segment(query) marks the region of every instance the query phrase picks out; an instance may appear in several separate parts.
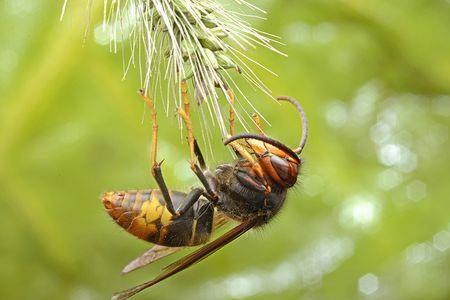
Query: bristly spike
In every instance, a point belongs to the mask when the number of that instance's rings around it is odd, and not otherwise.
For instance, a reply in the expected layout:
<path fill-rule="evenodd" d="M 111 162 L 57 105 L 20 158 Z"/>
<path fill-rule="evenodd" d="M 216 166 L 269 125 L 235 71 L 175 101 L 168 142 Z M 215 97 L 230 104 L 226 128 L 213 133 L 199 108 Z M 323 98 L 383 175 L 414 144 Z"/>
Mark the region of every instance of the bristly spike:
<path fill-rule="evenodd" d="M 224 138 L 228 133 L 221 108 L 226 101 L 226 87 L 230 86 L 233 82 L 229 74 L 223 75 L 230 70 L 235 70 L 234 76 L 242 74 L 243 78 L 256 89 L 270 96 L 270 91 L 251 68 L 258 67 L 272 74 L 276 74 L 245 53 L 247 48 L 262 47 L 279 54 L 284 55 L 272 45 L 280 43 L 275 36 L 253 28 L 247 20 L 252 19 L 263 19 L 257 14 L 265 14 L 263 10 L 244 0 L 232 0 L 240 10 L 234 12 L 229 4 L 226 8 L 217 0 L 133 0 L 123 1 L 103 0 L 103 23 L 96 29 L 109 33 L 110 50 L 116 53 L 118 49 L 128 50 L 130 57 L 123 59 L 124 67 L 124 76 L 133 67 L 138 69 L 141 79 L 140 86 L 155 99 L 162 99 L 165 103 L 164 107 L 166 112 L 170 111 L 168 99 L 173 99 L 173 105 L 178 106 L 180 99 L 179 89 L 181 80 L 190 80 L 194 85 L 198 104 L 207 103 L 208 112 L 213 116 L 212 124 L 217 123 Z M 65 0 L 62 5 L 61 19 L 66 12 L 70 0 Z M 243 125 L 245 121 L 236 111 L 237 120 Z M 209 128 L 207 119 L 203 118 L 205 128 Z M 167 87 L 162 85 L 167 81 Z M 238 96 L 236 100 L 240 106 Z M 125 43 L 130 43 L 127 48 Z"/>

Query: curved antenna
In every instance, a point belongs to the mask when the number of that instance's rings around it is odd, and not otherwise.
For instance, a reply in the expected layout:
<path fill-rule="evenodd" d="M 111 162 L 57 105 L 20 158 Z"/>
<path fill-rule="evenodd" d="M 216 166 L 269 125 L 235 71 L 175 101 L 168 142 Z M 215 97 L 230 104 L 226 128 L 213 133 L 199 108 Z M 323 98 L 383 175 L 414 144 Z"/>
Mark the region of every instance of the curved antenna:
<path fill-rule="evenodd" d="M 301 140 L 299 145 L 296 149 L 292 149 L 296 154 L 300 154 L 305 146 L 308 134 L 308 124 L 307 120 L 306 115 L 302 107 L 297 100 L 289 96 L 281 96 L 277 98 L 277 100 L 282 101 L 287 101 L 294 105 L 299 112 L 301 117 L 302 125 L 302 135 Z"/>
<path fill-rule="evenodd" d="M 232 142 L 239 139 L 252 139 L 259 140 L 274 146 L 286 152 L 294 158 L 298 159 L 298 155 L 292 149 L 280 142 L 269 137 L 257 134 L 247 133 L 243 133 L 241 134 L 237 134 L 230 137 L 224 141 L 224 145 L 227 145 Z"/>

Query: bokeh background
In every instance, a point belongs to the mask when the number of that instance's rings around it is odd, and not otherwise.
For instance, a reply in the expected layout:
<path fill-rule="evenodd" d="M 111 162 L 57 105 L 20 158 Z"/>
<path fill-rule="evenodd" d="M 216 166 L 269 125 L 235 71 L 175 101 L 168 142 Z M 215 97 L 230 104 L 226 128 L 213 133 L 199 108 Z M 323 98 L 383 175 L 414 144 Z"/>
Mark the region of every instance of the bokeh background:
<path fill-rule="evenodd" d="M 268 21 L 254 20 L 255 27 L 283 37 L 287 58 L 262 50 L 252 54 L 281 76 L 275 77 L 255 67 L 275 95 L 289 94 L 301 99 L 310 121 L 310 137 L 304 154 L 305 164 L 299 187 L 290 193 L 284 210 L 275 221 L 262 231 L 247 234 L 203 262 L 141 294 L 136 299 L 363 299 L 450 299 L 450 154 L 449 147 L 450 99 L 450 2 L 446 0 L 351 1 L 311 0 L 265 0 L 256 2 L 267 12 Z M 82 300 L 107 299 L 112 293 L 153 277 L 170 259 L 124 277 L 118 273 L 125 264 L 150 246 L 120 230 L 103 211 L 99 196 L 104 190 L 155 187 L 149 171 L 150 126 L 143 116 L 145 109 L 135 93 L 139 86 L 138 75 L 132 71 L 123 82 L 122 55 L 110 53 L 94 32 L 101 20 L 102 1 L 94 1 L 90 32 L 83 47 L 83 33 L 89 16 L 85 10 L 87 2 L 72 1 L 63 22 L 58 21 L 63 1 L 23 0 L 3 0 L 0 6 L 0 299 L 61 299 Z M 163 170 L 171 188 L 187 191 L 196 181 L 189 170 L 187 147 L 180 135 L 175 116 L 160 114 L 161 142 L 159 156 L 166 159 Z M 273 125 L 266 130 L 274 137 L 294 146 L 298 139 L 298 115 L 288 106 L 279 106 L 266 97 L 253 96 L 254 103 Z M 230 152 L 221 145 L 219 132 L 212 141 L 214 157 L 209 153 L 208 160 L 211 166 L 232 160 Z M 253 95 L 253 89 L 243 86 L 245 93 Z"/>

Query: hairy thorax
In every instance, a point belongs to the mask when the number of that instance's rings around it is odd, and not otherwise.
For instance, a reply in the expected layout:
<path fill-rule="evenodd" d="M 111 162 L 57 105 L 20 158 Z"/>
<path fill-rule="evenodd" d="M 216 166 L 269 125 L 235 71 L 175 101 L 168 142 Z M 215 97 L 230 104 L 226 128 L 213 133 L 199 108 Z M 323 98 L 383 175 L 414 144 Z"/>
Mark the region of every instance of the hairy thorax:
<path fill-rule="evenodd" d="M 264 191 L 253 189 L 243 184 L 236 176 L 236 166 L 227 164 L 225 165 L 219 165 L 216 170 L 216 190 L 220 199 L 217 205 L 218 209 L 223 212 L 231 218 L 238 221 L 244 221 L 250 218 L 257 217 L 261 220 L 262 225 L 269 221 L 272 217 L 278 213 L 282 206 L 286 197 L 286 189 L 281 189 L 275 185 L 271 186 L 271 192 L 266 194 Z"/>

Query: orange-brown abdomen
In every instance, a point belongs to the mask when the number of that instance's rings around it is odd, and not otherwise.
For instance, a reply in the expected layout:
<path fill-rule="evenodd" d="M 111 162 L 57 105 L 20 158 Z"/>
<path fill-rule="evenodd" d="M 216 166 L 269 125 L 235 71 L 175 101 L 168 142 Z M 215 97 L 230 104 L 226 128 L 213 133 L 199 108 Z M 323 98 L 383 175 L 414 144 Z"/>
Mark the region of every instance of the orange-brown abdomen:
<path fill-rule="evenodd" d="M 204 243 L 209 239 L 212 227 L 214 209 L 212 205 L 204 199 L 200 199 L 193 207 L 180 217 L 174 218 L 167 208 L 159 190 L 153 189 L 154 190 L 130 191 L 107 192 L 103 195 L 102 200 L 104 207 L 112 218 L 123 228 L 128 232 L 144 240 L 161 245 L 173 247 L 198 245 Z M 171 191 L 170 195 L 175 208 L 180 207 L 186 197 L 185 193 Z"/>

